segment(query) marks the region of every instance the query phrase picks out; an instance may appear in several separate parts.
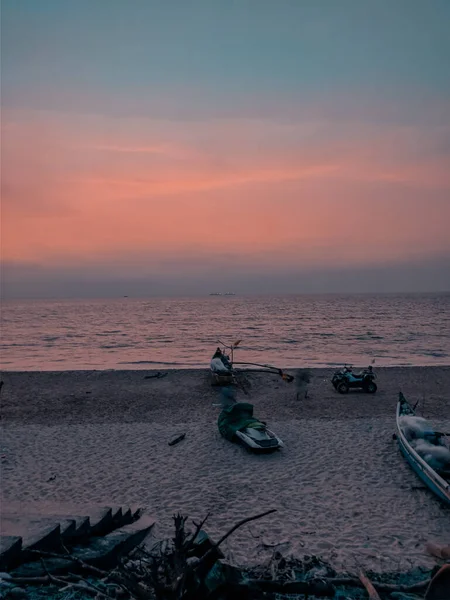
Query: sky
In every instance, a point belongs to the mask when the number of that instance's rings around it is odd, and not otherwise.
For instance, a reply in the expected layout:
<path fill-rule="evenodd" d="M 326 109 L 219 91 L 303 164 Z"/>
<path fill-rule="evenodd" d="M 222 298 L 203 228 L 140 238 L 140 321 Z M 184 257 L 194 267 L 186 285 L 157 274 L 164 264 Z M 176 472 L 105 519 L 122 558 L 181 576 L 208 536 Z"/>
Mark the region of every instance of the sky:
<path fill-rule="evenodd" d="M 82 297 L 134 295 L 192 295 L 227 290 L 239 293 L 387 292 L 449 291 L 450 287 L 450 38 L 450 1 L 444 0 L 179 0 L 1 0 L 1 185 L 1 224 L 2 294 L 6 297 Z"/>

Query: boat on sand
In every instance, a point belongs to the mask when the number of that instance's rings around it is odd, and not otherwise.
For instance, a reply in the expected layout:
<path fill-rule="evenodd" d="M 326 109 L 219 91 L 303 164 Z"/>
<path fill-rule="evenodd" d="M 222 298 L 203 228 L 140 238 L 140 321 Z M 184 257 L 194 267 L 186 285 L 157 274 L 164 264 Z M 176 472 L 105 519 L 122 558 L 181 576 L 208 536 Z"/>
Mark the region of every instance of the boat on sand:
<path fill-rule="evenodd" d="M 450 506 L 450 446 L 446 434 L 435 431 L 431 424 L 421 417 L 417 416 L 414 409 L 406 400 L 400 391 L 396 414 L 397 438 L 401 452 L 411 467 L 431 491 L 445 503 Z"/>
<path fill-rule="evenodd" d="M 240 372 L 251 372 L 266 373 L 279 376 L 285 381 L 290 383 L 294 380 L 293 376 L 285 372 L 281 369 L 271 365 L 249 362 L 234 361 L 234 352 L 242 340 L 235 341 L 232 345 L 227 345 L 219 340 L 219 343 L 223 345 L 223 350 L 218 346 L 210 362 L 210 369 L 212 377 L 212 381 L 213 385 L 231 385 L 235 380 L 234 375 Z"/>
<path fill-rule="evenodd" d="M 210 362 L 210 368 L 212 379 L 212 383 L 216 385 L 228 385 L 232 384 L 234 380 L 232 363 L 229 357 L 218 347 L 217 348 Z"/>

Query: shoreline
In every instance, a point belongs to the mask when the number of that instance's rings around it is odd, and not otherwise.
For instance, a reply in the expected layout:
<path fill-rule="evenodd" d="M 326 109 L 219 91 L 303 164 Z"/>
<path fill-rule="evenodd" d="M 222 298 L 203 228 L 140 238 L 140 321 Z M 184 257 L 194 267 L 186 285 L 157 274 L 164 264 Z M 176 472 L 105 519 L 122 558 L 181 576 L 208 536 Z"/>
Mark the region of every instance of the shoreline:
<path fill-rule="evenodd" d="M 92 423 L 125 422 L 147 422 L 173 420 L 207 424 L 216 417 L 217 408 L 212 405 L 220 403 L 221 388 L 212 386 L 209 369 L 150 369 L 144 370 L 35 371 L 3 371 L 0 376 L 4 384 L 1 394 L 1 408 L 2 424 L 7 427 L 11 423 L 33 423 L 46 425 L 61 422 Z M 376 369 L 378 390 L 374 396 L 354 391 L 346 395 L 338 394 L 331 385 L 331 377 L 334 369 L 306 369 L 312 377 L 305 397 L 305 387 L 298 387 L 297 381 L 286 383 L 277 375 L 250 372 L 238 376 L 247 394 L 240 387 L 236 388 L 236 400 L 253 403 L 257 412 L 263 414 L 266 420 L 318 418 L 344 419 L 353 418 L 391 417 L 394 421 L 398 394 L 401 389 L 408 400 L 419 405 L 429 418 L 441 418 L 450 414 L 450 367 L 389 367 Z M 295 376 L 297 369 L 286 369 Z M 154 377 L 157 373 L 166 374 L 160 378 Z"/>
<path fill-rule="evenodd" d="M 142 360 L 142 368 L 107 368 L 89 369 L 83 368 L 61 369 L 26 369 L 2 368 L 0 365 L 0 379 L 3 374 L 13 374 L 43 373 L 52 374 L 63 373 L 120 372 L 137 372 L 148 371 L 152 372 L 165 371 L 171 372 L 188 371 L 186 372 L 210 370 L 203 365 L 191 366 L 174 366 L 170 363 L 157 363 L 149 361 L 148 365 L 152 365 L 147 368 Z M 350 366 L 356 371 L 367 368 L 368 364 L 355 364 L 338 362 L 340 363 L 328 363 L 323 365 L 305 366 L 298 366 L 268 365 L 287 372 L 291 371 L 304 370 L 313 371 L 336 370 L 345 366 Z M 387 365 L 372 365 L 375 371 L 382 369 L 445 369 L 450 368 L 450 363 L 446 364 L 409 364 Z M 160 368 L 156 367 L 159 364 Z M 133 365 L 133 363 L 128 364 Z"/>

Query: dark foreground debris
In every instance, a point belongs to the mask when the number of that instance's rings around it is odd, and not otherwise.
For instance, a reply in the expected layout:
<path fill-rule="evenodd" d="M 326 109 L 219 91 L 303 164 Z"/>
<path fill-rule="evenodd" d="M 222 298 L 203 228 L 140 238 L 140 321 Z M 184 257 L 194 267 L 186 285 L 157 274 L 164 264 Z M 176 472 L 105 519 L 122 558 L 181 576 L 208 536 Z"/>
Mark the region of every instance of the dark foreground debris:
<path fill-rule="evenodd" d="M 338 600 L 421 600 L 449 600 L 450 564 L 426 573 L 417 571 L 406 574 L 376 574 L 359 570 L 354 573 L 339 574 L 327 563 L 315 556 L 305 556 L 302 560 L 284 556 L 276 550 L 267 562 L 256 567 L 243 569 L 229 563 L 220 550 L 221 544 L 239 528 L 251 521 L 267 516 L 276 511 L 270 510 L 261 514 L 246 518 L 236 524 L 216 542 L 212 541 L 203 529 L 209 514 L 199 523 L 193 522 L 194 529 L 188 532 L 187 517 L 180 514 L 174 516 L 174 537 L 157 543 L 151 550 L 139 546 L 126 556 L 121 556 L 111 568 L 101 568 L 69 553 L 55 554 L 36 551 L 35 555 L 43 570 L 41 576 L 29 577 L 19 576 L 13 572 L 0 574 L 0 596 L 6 600 L 17 598 L 32 600 L 50 599 L 55 600 L 112 600 L 272 600 L 332 598 Z M 53 574 L 48 566 L 56 559 L 67 565 Z"/>

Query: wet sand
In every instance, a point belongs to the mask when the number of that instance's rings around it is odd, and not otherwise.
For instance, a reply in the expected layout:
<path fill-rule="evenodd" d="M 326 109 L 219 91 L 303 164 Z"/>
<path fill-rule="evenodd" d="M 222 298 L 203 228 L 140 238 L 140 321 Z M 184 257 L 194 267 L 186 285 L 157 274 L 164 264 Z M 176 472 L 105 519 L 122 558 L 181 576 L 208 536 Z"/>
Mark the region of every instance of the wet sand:
<path fill-rule="evenodd" d="M 275 549 L 292 555 L 319 554 L 339 567 L 353 569 L 357 563 L 377 571 L 433 566 L 436 561 L 425 553 L 425 542 L 450 543 L 450 514 L 422 484 L 403 459 L 392 436 L 395 430 L 395 407 L 399 390 L 439 427 L 450 432 L 450 367 L 377 369 L 379 392 L 373 396 L 352 392 L 345 397 L 336 393 L 329 382 L 332 370 L 314 369 L 307 393 L 273 375 L 248 374 L 244 383 L 248 396 L 240 388 L 236 399 L 253 402 L 256 416 L 265 421 L 286 443 L 281 451 L 268 456 L 256 456 L 221 438 L 217 428 L 221 391 L 211 386 L 207 370 L 169 370 L 164 378 L 144 378 L 156 372 L 136 371 L 9 372 L 1 375 L 4 384 L 1 401 L 2 449 L 1 477 L 2 511 L 11 503 L 27 506 L 57 503 L 84 505 L 136 504 L 145 507 L 158 518 L 157 536 L 171 534 L 171 516 L 180 510 L 196 521 L 210 511 L 207 530 L 216 537 L 241 518 L 276 507 L 277 512 L 240 529 L 229 539 L 224 551 L 236 562 L 249 565 L 266 559 Z M 168 446 L 168 441 L 182 432 L 187 437 L 174 447 Z"/>

